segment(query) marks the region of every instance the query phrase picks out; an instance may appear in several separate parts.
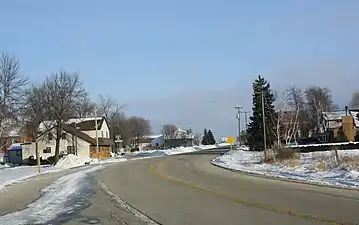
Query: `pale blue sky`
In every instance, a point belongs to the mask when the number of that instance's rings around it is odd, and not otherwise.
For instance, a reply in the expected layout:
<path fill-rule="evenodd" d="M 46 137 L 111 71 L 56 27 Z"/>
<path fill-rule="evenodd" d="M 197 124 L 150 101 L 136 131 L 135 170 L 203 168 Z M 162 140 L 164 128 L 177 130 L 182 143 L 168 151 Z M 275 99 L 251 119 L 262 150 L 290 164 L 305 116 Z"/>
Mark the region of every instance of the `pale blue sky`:
<path fill-rule="evenodd" d="M 99 94 L 110 95 L 121 103 L 127 103 L 126 113 L 130 115 L 139 115 L 147 117 L 152 120 L 155 133 L 163 123 L 172 123 L 202 131 L 204 127 L 211 128 L 217 136 L 236 135 L 236 126 L 234 105 L 241 104 L 246 108 L 250 107 L 251 97 L 251 82 L 259 72 L 270 81 L 276 90 L 282 89 L 291 84 L 296 84 L 303 87 L 310 84 L 318 84 L 332 88 L 337 102 L 342 105 L 348 103 L 352 91 L 359 87 L 353 80 L 358 80 L 359 62 L 359 1 L 352 0 L 291 0 L 252 1 L 230 0 L 191 0 L 172 1 L 166 0 L 136 1 L 106 0 L 102 1 L 86 0 L 31 0 L 2 0 L 0 10 L 0 51 L 6 52 L 16 55 L 20 59 L 22 72 L 35 80 L 40 80 L 52 72 L 64 69 L 79 73 L 89 91 L 94 98 Z"/>

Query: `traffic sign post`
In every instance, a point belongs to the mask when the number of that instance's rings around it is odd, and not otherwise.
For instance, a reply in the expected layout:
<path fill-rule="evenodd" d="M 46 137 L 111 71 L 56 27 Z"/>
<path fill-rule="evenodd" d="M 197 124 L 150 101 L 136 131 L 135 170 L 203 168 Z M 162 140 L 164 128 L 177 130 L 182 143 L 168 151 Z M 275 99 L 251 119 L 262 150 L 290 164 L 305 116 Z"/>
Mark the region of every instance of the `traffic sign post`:
<path fill-rule="evenodd" d="M 232 150 L 232 147 L 235 142 L 235 138 L 233 136 L 229 136 L 228 138 L 227 136 L 227 143 L 231 144 L 230 145 L 230 150 Z"/>

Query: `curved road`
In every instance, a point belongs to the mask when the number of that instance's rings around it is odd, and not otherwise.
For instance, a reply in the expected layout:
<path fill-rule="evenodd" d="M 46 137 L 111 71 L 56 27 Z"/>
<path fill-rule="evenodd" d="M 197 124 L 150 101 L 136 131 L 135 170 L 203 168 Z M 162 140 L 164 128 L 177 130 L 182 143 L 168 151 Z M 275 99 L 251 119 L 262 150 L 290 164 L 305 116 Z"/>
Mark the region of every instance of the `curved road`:
<path fill-rule="evenodd" d="M 96 172 L 95 177 L 102 182 L 106 189 L 155 221 L 159 224 L 180 225 L 188 224 L 203 225 L 232 225 L 243 224 L 247 225 L 272 224 L 294 225 L 319 224 L 359 224 L 359 191 L 342 190 L 261 178 L 236 173 L 213 166 L 208 162 L 217 155 L 213 154 L 199 155 L 189 154 L 142 160 L 136 160 L 110 166 L 100 171 Z M 102 224 L 144 224 L 120 210 L 124 206 L 120 206 L 114 201 L 106 200 L 104 192 L 98 191 L 92 198 L 92 205 L 86 209 L 85 214 L 90 215 L 99 221 L 107 220 Z M 78 224 L 75 219 L 67 222 L 66 224 Z"/>

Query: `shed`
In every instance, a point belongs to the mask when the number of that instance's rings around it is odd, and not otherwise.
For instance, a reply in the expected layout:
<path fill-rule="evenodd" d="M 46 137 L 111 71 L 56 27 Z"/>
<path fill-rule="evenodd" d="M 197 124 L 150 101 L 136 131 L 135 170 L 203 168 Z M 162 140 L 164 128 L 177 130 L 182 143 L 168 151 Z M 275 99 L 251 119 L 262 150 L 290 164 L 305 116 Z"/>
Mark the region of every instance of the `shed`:
<path fill-rule="evenodd" d="M 8 162 L 14 164 L 22 164 L 22 145 L 19 143 L 13 143 L 13 144 L 9 146 L 8 151 Z"/>

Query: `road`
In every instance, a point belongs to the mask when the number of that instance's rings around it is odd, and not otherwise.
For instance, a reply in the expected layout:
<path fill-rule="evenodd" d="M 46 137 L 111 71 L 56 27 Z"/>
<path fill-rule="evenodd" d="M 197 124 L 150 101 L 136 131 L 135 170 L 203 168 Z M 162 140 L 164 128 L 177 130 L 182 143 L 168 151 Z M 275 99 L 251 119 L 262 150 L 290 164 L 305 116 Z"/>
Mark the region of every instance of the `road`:
<path fill-rule="evenodd" d="M 78 224 L 104 224 L 108 225 L 117 224 L 150 224 L 149 220 L 156 224 L 182 225 L 186 224 L 205 225 L 232 225 L 243 224 L 248 225 L 271 224 L 295 225 L 318 224 L 359 224 L 359 191 L 342 190 L 268 179 L 236 173 L 213 166 L 208 162 L 217 155 L 211 153 L 200 155 L 196 154 L 182 155 L 131 161 L 108 166 L 91 174 L 98 181 L 94 185 L 94 194 L 89 197 L 89 206 L 71 216 L 64 222 L 58 223 L 67 225 Z"/>
<path fill-rule="evenodd" d="M 209 161 L 217 155 L 208 154 L 206 155 L 183 155 L 127 162 L 109 167 L 96 173 L 96 177 L 112 192 L 160 224 L 169 224 L 173 225 L 194 224 L 198 225 L 239 224 L 253 225 L 264 224 L 296 224 L 300 225 L 309 224 L 356 224 L 359 220 L 358 210 L 359 206 L 359 191 L 343 190 L 279 181 L 245 175 L 236 173 L 212 166 Z"/>

